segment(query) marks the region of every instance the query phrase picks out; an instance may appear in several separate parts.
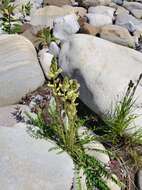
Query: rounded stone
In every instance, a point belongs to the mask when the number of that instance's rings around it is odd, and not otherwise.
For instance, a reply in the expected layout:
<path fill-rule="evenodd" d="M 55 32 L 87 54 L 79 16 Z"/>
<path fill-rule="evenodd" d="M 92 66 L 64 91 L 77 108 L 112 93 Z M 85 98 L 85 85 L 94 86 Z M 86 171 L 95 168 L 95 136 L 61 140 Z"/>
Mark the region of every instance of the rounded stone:
<path fill-rule="evenodd" d="M 54 151 L 49 152 L 49 149 L 54 147 L 56 145 L 51 142 L 39 139 L 35 139 L 31 137 L 27 134 L 25 125 L 22 124 L 18 127 L 13 128 L 9 128 L 1 127 L 0 130 L 0 185 L 3 190 L 39 190 L 43 189 L 54 190 L 56 189 L 61 190 L 67 190 L 71 188 L 74 174 L 73 169 L 73 163 L 70 157 L 66 153 L 58 154 Z"/>

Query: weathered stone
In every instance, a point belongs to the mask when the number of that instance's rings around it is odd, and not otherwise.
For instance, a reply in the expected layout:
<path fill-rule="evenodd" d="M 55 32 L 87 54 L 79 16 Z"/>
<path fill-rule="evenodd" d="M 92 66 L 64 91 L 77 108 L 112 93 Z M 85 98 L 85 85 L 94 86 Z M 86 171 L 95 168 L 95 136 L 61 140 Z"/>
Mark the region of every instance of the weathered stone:
<path fill-rule="evenodd" d="M 1 35 L 0 38 L 0 92 L 0 106 L 8 105 L 16 103 L 25 95 L 30 92 L 35 90 L 44 83 L 44 77 L 42 71 L 38 62 L 37 55 L 35 49 L 30 41 L 22 36 L 18 35 Z"/>
<path fill-rule="evenodd" d="M 125 0 L 113 0 L 113 2 L 120 6 L 122 6 L 124 1 Z"/>
<path fill-rule="evenodd" d="M 112 24 L 112 18 L 109 16 L 101 14 L 95 14 L 89 13 L 86 15 L 89 20 L 89 24 L 93 25 L 94 26 L 98 27 L 110 24 Z"/>
<path fill-rule="evenodd" d="M 49 54 L 49 49 L 47 48 L 43 48 L 45 49 L 40 50 L 38 56 L 39 54 L 40 63 L 44 72 L 44 73 L 46 77 L 47 78 L 48 78 L 48 74 L 50 70 L 50 65 L 51 67 L 52 60 L 54 56 L 50 53 Z"/>
<path fill-rule="evenodd" d="M 55 1 L 51 0 L 43 0 L 44 4 L 44 6 L 49 5 L 60 6 L 60 7 L 64 5 L 70 4 L 71 2 L 71 0 L 53 0 Z"/>
<path fill-rule="evenodd" d="M 59 47 L 55 42 L 51 42 L 49 46 L 49 52 L 55 56 L 56 57 L 58 57 L 60 52 L 60 48 Z"/>
<path fill-rule="evenodd" d="M 135 30 L 140 33 L 142 32 L 142 21 L 137 19 L 131 15 L 130 15 L 127 13 L 122 13 L 117 15 L 115 24 L 118 25 L 119 25 L 126 28 L 131 32 L 134 32 Z"/>
<path fill-rule="evenodd" d="M 136 177 L 136 184 L 138 189 L 141 190 L 142 190 L 142 170 L 139 170 Z"/>
<path fill-rule="evenodd" d="M 142 4 L 137 2 L 124 2 L 124 5 L 123 6 L 131 12 L 136 18 L 141 19 L 142 17 Z"/>
<path fill-rule="evenodd" d="M 108 4 L 112 1 L 110 0 L 83 0 L 81 1 L 82 5 L 83 5 L 87 7 L 101 5 L 110 5 Z M 78 0 L 78 1 L 79 1 L 80 0 Z"/>
<path fill-rule="evenodd" d="M 135 42 L 133 38 L 130 34 L 127 29 L 120 26 L 114 25 L 108 25 L 101 28 L 101 30 L 100 37 L 107 40 L 111 41 L 118 44 L 134 48 L 135 46 Z"/>
<path fill-rule="evenodd" d="M 118 8 L 117 6 L 116 15 L 124 14 L 126 14 L 124 13 L 129 14 L 129 11 L 123 7 L 121 6 L 119 6 Z"/>
<path fill-rule="evenodd" d="M 30 41 L 31 41 L 34 46 L 38 46 L 39 42 L 37 39 L 36 35 L 34 35 L 32 31 L 32 27 L 29 28 L 22 33 L 21 35 L 28 39 Z"/>
<path fill-rule="evenodd" d="M 70 36 L 71 35 L 77 33 L 79 30 L 80 26 L 77 20 L 76 15 L 72 14 L 70 15 L 65 15 L 67 16 L 57 18 L 54 20 L 54 24 L 53 33 L 56 38 L 61 40 L 65 40 L 69 38 Z"/>
<path fill-rule="evenodd" d="M 92 25 L 85 22 L 81 27 L 81 32 L 92 35 L 97 36 L 95 35 L 100 34 L 100 29 L 101 31 L 100 27 L 96 27 Z"/>
<path fill-rule="evenodd" d="M 33 32 L 36 33 L 40 30 L 45 27 L 48 27 L 53 28 L 53 24 L 55 20 L 55 19 L 66 16 L 67 15 L 74 14 L 74 9 L 66 8 L 68 9 L 62 7 L 52 6 L 46 6 L 46 7 L 38 9 L 35 13 L 31 18 L 31 24 L 33 28 Z"/>
<path fill-rule="evenodd" d="M 60 55 L 59 62 L 65 73 L 72 77 L 77 79 L 81 85 L 80 90 L 80 96 L 84 103 L 90 107 L 94 111 L 99 114 L 102 118 L 106 117 L 111 111 L 116 102 L 120 101 L 125 92 L 130 80 L 136 81 L 138 78 L 142 70 L 142 55 L 141 53 L 126 47 L 118 45 L 102 39 L 92 36 L 84 34 L 76 34 L 71 37 L 68 41 L 63 44 Z M 141 110 L 142 97 L 141 92 L 142 84 L 141 82 L 137 89 L 135 97 L 137 97 L 136 102 L 134 114 L 138 114 L 139 116 L 132 125 L 137 127 L 132 128 L 129 132 L 133 132 L 138 129 L 142 122 L 142 108 Z"/>
<path fill-rule="evenodd" d="M 20 124 L 19 127 L 9 128 L 0 127 L 0 182 L 0 186 L 5 190 L 39 190 L 43 189 L 54 190 L 56 189 L 61 190 L 70 189 L 71 187 L 74 174 L 73 167 L 73 163 L 70 157 L 66 153 L 58 154 L 54 151 L 49 152 L 49 149 L 54 147 L 56 145 L 52 142 L 32 138 L 26 131 L 26 128 L 24 124 Z"/>
<path fill-rule="evenodd" d="M 67 5 L 64 5 L 62 8 L 67 10 L 73 14 L 75 14 L 80 17 L 84 17 L 86 15 L 87 11 L 85 8 L 81 7 L 75 7 Z"/>
<path fill-rule="evenodd" d="M 0 107 L 0 126 L 7 127 L 12 127 L 17 123 L 16 116 L 17 108 L 21 110 L 23 110 L 23 112 L 28 110 L 28 107 L 25 105 L 15 104 L 17 105 L 13 105 L 2 107 Z"/>
<path fill-rule="evenodd" d="M 91 7 L 88 9 L 88 13 L 100 14 L 110 16 L 110 18 L 114 19 L 113 18 L 113 17 L 115 9 L 111 7 L 105 6 L 97 6 L 95 7 Z"/>

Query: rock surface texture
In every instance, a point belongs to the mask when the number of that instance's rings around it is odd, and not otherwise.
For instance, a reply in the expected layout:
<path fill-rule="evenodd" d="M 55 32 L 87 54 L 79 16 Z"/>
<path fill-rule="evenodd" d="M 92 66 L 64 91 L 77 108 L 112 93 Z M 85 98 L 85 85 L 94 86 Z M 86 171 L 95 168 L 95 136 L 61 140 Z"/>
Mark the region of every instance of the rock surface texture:
<path fill-rule="evenodd" d="M 137 186 L 139 190 L 142 190 L 142 170 L 140 170 L 137 175 Z"/>
<path fill-rule="evenodd" d="M 76 8 L 74 8 L 70 6 L 56 7 L 58 6 L 46 6 L 46 7 L 38 9 L 35 13 L 31 18 L 31 24 L 33 28 L 33 32 L 36 33 L 41 29 L 45 27 L 48 27 L 53 28 L 53 24 L 55 20 L 55 19 L 69 15 L 74 14 L 78 12 L 82 15 L 82 14 L 86 14 L 84 13 L 83 12 L 84 8 L 79 8 L 81 9 L 74 7 Z M 77 15 L 76 18 L 77 20 Z"/>
<path fill-rule="evenodd" d="M 58 155 L 55 151 L 48 152 L 49 149 L 56 145 L 52 143 L 44 140 L 38 140 L 31 137 L 27 133 L 25 128 L 22 123 L 20 127 L 10 128 L 0 127 L 0 185 L 3 190 L 40 190 L 44 189 L 53 190 L 67 190 L 71 188 L 73 177 L 73 163 L 70 157 L 65 153 Z"/>
<path fill-rule="evenodd" d="M 110 2 L 111 4 L 111 0 L 82 0 L 81 2 L 83 3 L 81 4 L 87 7 L 101 5 L 109 5 Z"/>
<path fill-rule="evenodd" d="M 76 34 L 71 37 L 68 41 L 64 43 L 61 49 L 60 57 L 59 62 L 65 73 L 75 78 L 79 81 L 81 85 L 80 90 L 80 96 L 83 101 L 94 111 L 99 114 L 103 117 L 109 114 L 112 109 L 112 106 L 116 104 L 120 100 L 124 94 L 131 79 L 135 82 L 138 78 L 142 70 L 142 54 L 136 51 L 129 48 L 124 47 L 99 38 L 88 35 L 82 34 Z M 142 91 L 142 82 L 138 87 L 136 95 L 137 99 L 135 113 L 142 114 L 141 106 L 142 100 L 141 89 Z M 141 126 L 142 122 L 142 117 L 138 117 L 135 123 L 136 125 Z M 135 128 L 132 130 L 131 128 L 131 133 Z"/>
<path fill-rule="evenodd" d="M 0 38 L 0 92 L 0 106 L 8 105 L 16 103 L 25 95 L 30 92 L 35 90 L 36 89 L 44 83 L 44 77 L 41 69 L 39 65 L 36 52 L 31 42 L 25 38 L 19 35 L 1 35 Z"/>
<path fill-rule="evenodd" d="M 18 119 L 18 115 L 17 115 L 15 115 L 16 113 L 17 107 L 24 115 L 24 112 L 28 112 L 29 110 L 27 106 L 26 105 L 22 105 L 18 104 L 16 105 L 12 105 L 8 106 L 0 107 L 0 126 L 7 127 L 14 127 L 12 126 L 16 125 L 17 122 L 16 117 L 17 116 L 17 120 Z"/>
<path fill-rule="evenodd" d="M 134 39 L 130 34 L 127 29 L 120 26 L 114 25 L 109 25 L 102 27 L 100 35 L 101 38 L 114 42 L 114 43 L 130 47 L 135 48 L 135 41 Z"/>

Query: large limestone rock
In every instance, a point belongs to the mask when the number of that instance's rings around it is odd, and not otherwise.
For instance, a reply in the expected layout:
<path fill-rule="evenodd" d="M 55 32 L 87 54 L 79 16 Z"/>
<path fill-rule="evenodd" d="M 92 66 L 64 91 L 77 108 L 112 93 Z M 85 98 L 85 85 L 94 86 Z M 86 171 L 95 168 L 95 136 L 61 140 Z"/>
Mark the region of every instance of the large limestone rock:
<path fill-rule="evenodd" d="M 75 78 L 79 81 L 81 85 L 80 90 L 80 96 L 84 103 L 90 107 L 94 111 L 99 114 L 103 118 L 107 116 L 111 111 L 116 102 L 120 100 L 124 94 L 130 80 L 136 81 L 142 71 L 142 54 L 136 51 L 104 40 L 93 36 L 82 34 L 76 34 L 71 37 L 68 41 L 64 43 L 61 49 L 60 57 L 59 59 L 60 65 L 63 69 L 65 73 Z M 142 114 L 141 104 L 142 102 L 142 82 L 138 87 L 136 97 L 137 97 L 135 113 Z M 142 118 L 140 115 L 135 122 L 136 126 L 142 126 Z M 135 128 L 132 129 L 135 130 Z"/>
<path fill-rule="evenodd" d="M 135 42 L 133 38 L 130 34 L 126 28 L 120 26 L 114 25 L 108 25 L 101 28 L 101 30 L 100 37 L 104 39 L 108 40 L 121 45 L 127 46 L 133 48 L 135 47 Z"/>
<path fill-rule="evenodd" d="M 23 123 L 19 127 L 11 128 L 0 127 L 0 186 L 4 190 L 40 190 L 44 189 L 51 190 L 67 190 L 71 188 L 73 177 L 73 163 L 70 157 L 66 153 L 58 154 L 54 151 L 49 152 L 49 149 L 55 146 L 55 144 L 48 141 L 43 140 L 35 139 L 29 136 Z"/>
<path fill-rule="evenodd" d="M 25 95 L 30 92 L 35 90 L 36 89 L 44 83 L 44 77 L 41 69 L 39 65 L 36 52 L 31 42 L 25 38 L 19 35 L 1 35 L 0 38 L 0 92 L 0 106 L 8 105 L 16 103 Z"/>

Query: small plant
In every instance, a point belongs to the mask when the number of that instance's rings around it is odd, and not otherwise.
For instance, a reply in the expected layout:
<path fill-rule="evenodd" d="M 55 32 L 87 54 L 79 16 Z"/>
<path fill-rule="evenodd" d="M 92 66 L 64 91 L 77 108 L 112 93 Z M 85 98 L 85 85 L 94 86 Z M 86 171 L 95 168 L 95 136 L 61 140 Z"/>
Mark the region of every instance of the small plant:
<path fill-rule="evenodd" d="M 130 82 L 127 90 L 124 97 L 123 97 L 121 102 L 117 104 L 113 112 L 110 117 L 105 120 L 106 125 L 102 128 L 104 135 L 99 138 L 104 143 L 110 147 L 113 151 L 114 153 L 117 152 L 115 157 L 119 158 L 119 155 L 123 155 L 121 156 L 125 163 L 126 160 L 127 162 L 127 166 L 132 167 L 130 168 L 140 169 L 142 166 L 142 152 L 141 148 L 142 142 L 142 129 L 136 130 L 133 134 L 129 133 L 129 130 L 136 127 L 134 123 L 135 119 L 139 116 L 135 114 L 134 115 L 135 108 L 135 104 L 136 100 L 134 97 L 135 93 L 140 82 L 142 78 L 142 74 L 141 73 L 135 85 L 131 80 Z"/>
<path fill-rule="evenodd" d="M 141 74 L 135 85 L 134 84 L 131 80 L 125 95 L 120 103 L 117 104 L 114 111 L 109 118 L 106 119 L 105 122 L 107 124 L 105 132 L 105 139 L 109 141 L 114 145 L 120 144 L 120 142 L 124 142 L 125 139 L 127 139 L 126 131 L 130 128 L 131 128 L 134 121 L 138 116 L 134 114 L 133 114 L 135 102 L 134 96 L 137 88 L 142 78 L 142 76 Z M 136 136 L 134 134 L 134 138 L 132 135 L 132 137 L 136 142 L 136 137 L 137 137 L 138 140 L 138 137 L 142 136 L 142 131 L 138 131 L 137 133 L 136 131 Z M 135 127 L 134 125 L 133 127 Z M 141 132 L 141 136 L 140 134 Z"/>
<path fill-rule="evenodd" d="M 48 26 L 47 28 L 43 28 L 42 30 L 38 32 L 37 37 L 38 37 L 38 41 L 40 42 L 42 46 L 47 47 L 48 47 L 51 42 L 56 42 L 57 40 L 58 39 L 54 37 L 52 33 L 50 28 Z"/>
<path fill-rule="evenodd" d="M 23 5 L 22 6 L 20 13 L 21 12 L 23 16 L 24 19 L 26 16 L 30 16 L 31 11 L 32 7 L 33 6 L 31 2 L 29 0 L 29 2 Z"/>
<path fill-rule="evenodd" d="M 2 29 L 9 34 L 15 33 L 19 33 L 21 30 L 21 26 L 22 25 L 18 24 L 19 19 L 18 21 L 14 16 L 14 11 L 16 7 L 16 5 L 15 7 L 11 0 L 6 0 L 2 2 L 1 9 L 0 11 L 2 15 Z"/>
<path fill-rule="evenodd" d="M 79 174 L 82 169 L 83 174 L 86 178 L 86 184 L 88 190 L 92 190 L 96 187 L 102 190 L 109 190 L 109 189 L 104 180 L 104 178 L 110 178 L 117 183 L 119 182 L 112 176 L 110 171 L 106 169 L 104 165 L 93 157 L 85 153 L 85 149 L 84 146 L 85 144 L 94 140 L 94 136 L 85 135 L 85 138 L 80 138 L 78 132 L 79 128 L 84 125 L 84 120 L 80 120 L 77 115 L 77 105 L 76 100 L 79 95 L 78 88 L 79 90 L 79 85 L 77 81 L 70 79 L 66 76 L 62 81 L 58 76 L 62 71 L 57 65 L 56 59 L 53 59 L 51 67 L 49 74 L 50 81 L 48 85 L 52 91 L 52 95 L 48 106 L 36 109 L 37 118 L 33 118 L 28 114 L 31 122 L 35 127 L 29 127 L 29 131 L 34 137 L 38 138 L 42 138 L 49 139 L 55 142 L 57 146 L 55 149 L 59 149 L 60 152 L 65 151 L 70 155 L 74 162 L 75 168 Z M 77 179 L 80 190 L 81 190 L 81 181 Z"/>

